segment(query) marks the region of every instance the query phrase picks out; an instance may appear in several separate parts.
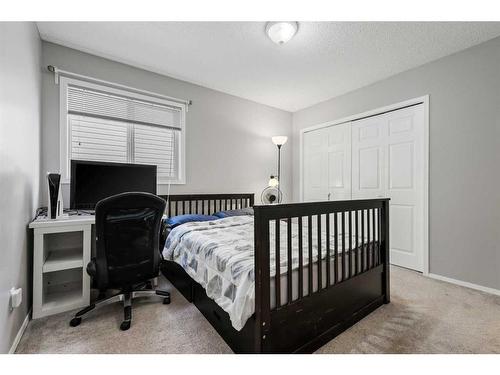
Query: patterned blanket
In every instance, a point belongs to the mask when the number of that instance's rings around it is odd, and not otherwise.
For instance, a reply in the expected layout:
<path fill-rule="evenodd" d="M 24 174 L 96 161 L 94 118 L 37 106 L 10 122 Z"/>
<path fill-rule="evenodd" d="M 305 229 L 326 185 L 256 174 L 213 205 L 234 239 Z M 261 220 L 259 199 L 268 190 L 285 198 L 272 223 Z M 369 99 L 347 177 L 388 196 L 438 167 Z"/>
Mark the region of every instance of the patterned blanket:
<path fill-rule="evenodd" d="M 255 312 L 254 267 L 254 216 L 236 216 L 213 221 L 187 223 L 179 226 L 172 230 L 166 241 L 163 255 L 165 259 L 174 261 L 183 267 L 189 276 L 205 288 L 207 295 L 229 314 L 233 327 L 237 330 L 241 330 L 248 319 Z M 287 274 L 287 225 L 283 222 L 280 226 L 280 275 Z M 298 226 L 296 222 L 292 224 L 292 269 L 298 269 Z M 272 278 L 276 275 L 274 241 L 274 225 L 270 225 L 270 274 Z M 308 234 L 306 224 L 303 228 L 304 249 L 303 254 L 303 266 L 309 265 L 308 252 L 306 247 Z M 317 229 L 312 233 L 313 243 L 313 265 L 317 260 Z M 326 236 L 322 234 L 322 258 L 326 257 L 325 248 Z M 342 251 L 340 240 L 338 252 Z M 333 236 L 329 242 L 333 245 Z"/>

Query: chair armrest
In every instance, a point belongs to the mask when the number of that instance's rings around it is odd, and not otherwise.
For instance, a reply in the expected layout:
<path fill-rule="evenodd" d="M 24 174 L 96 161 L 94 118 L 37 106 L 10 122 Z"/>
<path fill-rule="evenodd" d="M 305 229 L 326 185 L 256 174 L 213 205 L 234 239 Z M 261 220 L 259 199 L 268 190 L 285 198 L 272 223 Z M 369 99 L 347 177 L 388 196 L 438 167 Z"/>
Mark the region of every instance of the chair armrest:
<path fill-rule="evenodd" d="M 166 240 L 170 231 L 170 229 L 167 225 L 165 220 L 163 218 L 161 221 L 160 228 L 159 243 L 159 247 L 160 253 L 162 252 L 165 245 Z"/>

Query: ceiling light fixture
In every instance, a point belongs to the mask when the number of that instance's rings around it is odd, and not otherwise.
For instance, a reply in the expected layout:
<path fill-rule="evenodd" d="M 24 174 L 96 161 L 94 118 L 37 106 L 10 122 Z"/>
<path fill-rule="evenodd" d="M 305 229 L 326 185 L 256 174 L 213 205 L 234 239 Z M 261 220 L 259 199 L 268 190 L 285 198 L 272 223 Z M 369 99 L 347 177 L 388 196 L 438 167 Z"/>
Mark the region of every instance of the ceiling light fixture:
<path fill-rule="evenodd" d="M 268 22 L 266 25 L 266 33 L 271 40 L 275 43 L 280 45 L 285 43 L 292 39 L 296 33 L 298 29 L 298 22 Z"/>

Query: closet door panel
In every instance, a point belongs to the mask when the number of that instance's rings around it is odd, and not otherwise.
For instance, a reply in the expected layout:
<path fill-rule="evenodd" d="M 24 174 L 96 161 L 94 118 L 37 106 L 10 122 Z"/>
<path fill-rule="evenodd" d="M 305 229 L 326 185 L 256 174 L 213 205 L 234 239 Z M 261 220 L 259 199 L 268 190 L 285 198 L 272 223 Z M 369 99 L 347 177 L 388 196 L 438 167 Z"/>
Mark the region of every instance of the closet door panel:
<path fill-rule="evenodd" d="M 382 181 L 381 174 L 382 170 L 381 149 L 378 147 L 366 147 L 359 149 L 358 159 L 359 165 L 359 179 L 358 184 L 359 190 L 370 190 L 368 189 L 379 190 L 382 188 Z"/>
<path fill-rule="evenodd" d="M 344 124 L 332 126 L 328 128 L 328 192 L 330 200 L 342 200 L 351 199 L 351 126 L 349 122 Z"/>
<path fill-rule="evenodd" d="M 319 129 L 304 134 L 303 142 L 304 150 L 303 168 L 304 180 L 304 201 L 314 201 L 327 200 L 328 190 L 328 176 L 326 172 L 328 167 L 328 133 L 326 129 Z"/>
<path fill-rule="evenodd" d="M 387 124 L 384 118 L 379 116 L 361 120 L 352 123 L 352 199 L 371 199 L 385 196 L 385 191 L 385 147 L 387 135 Z"/>
<path fill-rule="evenodd" d="M 415 150 L 413 141 L 397 142 L 389 145 L 389 161 L 388 188 L 393 191 L 398 190 L 402 191 L 407 190 L 411 190 L 415 188 L 414 183 L 414 166 L 415 162 L 414 157 Z"/>

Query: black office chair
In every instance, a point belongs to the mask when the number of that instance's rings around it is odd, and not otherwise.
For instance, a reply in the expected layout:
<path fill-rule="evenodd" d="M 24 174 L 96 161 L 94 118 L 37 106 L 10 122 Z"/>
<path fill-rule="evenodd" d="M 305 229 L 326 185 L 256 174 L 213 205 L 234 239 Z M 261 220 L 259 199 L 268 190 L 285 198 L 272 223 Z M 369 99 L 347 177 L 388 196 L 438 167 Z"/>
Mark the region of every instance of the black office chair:
<path fill-rule="evenodd" d="M 162 259 L 159 247 L 160 224 L 167 204 L 164 200 L 152 194 L 131 192 L 116 195 L 102 200 L 97 203 L 95 212 L 96 218 L 96 256 L 87 266 L 87 272 L 93 279 L 101 295 L 107 289 L 118 289 L 119 293 L 98 301 L 79 311 L 69 324 L 74 327 L 79 325 L 83 317 L 96 308 L 115 302 L 123 301 L 124 311 L 124 319 L 119 329 L 124 330 L 130 329 L 132 299 L 139 297 L 162 297 L 164 305 L 170 303 L 170 293 L 160 290 L 153 290 L 151 280 L 158 276 Z"/>

